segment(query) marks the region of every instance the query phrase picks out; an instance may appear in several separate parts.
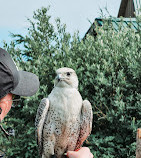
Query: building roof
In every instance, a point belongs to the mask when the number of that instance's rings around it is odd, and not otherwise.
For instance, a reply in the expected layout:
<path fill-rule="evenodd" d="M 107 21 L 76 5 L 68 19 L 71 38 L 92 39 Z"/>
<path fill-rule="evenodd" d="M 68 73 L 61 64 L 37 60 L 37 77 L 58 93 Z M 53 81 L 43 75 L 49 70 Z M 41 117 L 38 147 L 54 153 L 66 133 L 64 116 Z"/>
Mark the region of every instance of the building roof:
<path fill-rule="evenodd" d="M 117 32 L 119 30 L 120 24 L 122 21 L 123 27 L 128 27 L 132 28 L 135 32 L 138 32 L 139 29 L 141 29 L 141 23 L 138 24 L 136 20 L 136 18 L 122 18 L 124 19 L 118 18 L 110 18 L 108 19 L 96 18 L 94 22 L 89 29 L 85 35 L 84 38 L 86 38 L 86 35 L 89 34 L 95 36 L 97 35 L 95 28 L 96 28 L 96 25 L 101 26 L 103 26 L 104 22 L 106 21 L 112 24 L 115 31 Z"/>
<path fill-rule="evenodd" d="M 118 31 L 119 29 L 120 23 L 122 22 L 124 27 L 130 27 L 136 32 L 138 32 L 138 30 L 141 30 L 141 22 L 138 24 L 136 20 L 136 16 L 141 14 L 141 0 L 121 0 L 120 9 L 119 7 L 118 17 L 119 18 L 106 18 L 108 19 L 101 18 L 96 18 L 94 22 L 86 33 L 84 37 L 85 39 L 86 37 L 86 35 L 89 34 L 94 36 L 98 35 L 97 34 L 95 29 L 96 25 L 101 26 L 103 26 L 103 23 L 106 21 L 110 22 L 113 26 L 113 29 L 114 27 L 115 31 Z M 121 16 L 125 18 L 120 18 L 119 17 L 121 17 Z"/>
<path fill-rule="evenodd" d="M 135 17 L 141 13 L 141 11 L 138 10 L 141 9 L 141 0 L 121 0 L 120 9 L 119 7 L 118 17 L 122 16 L 123 17 Z"/>

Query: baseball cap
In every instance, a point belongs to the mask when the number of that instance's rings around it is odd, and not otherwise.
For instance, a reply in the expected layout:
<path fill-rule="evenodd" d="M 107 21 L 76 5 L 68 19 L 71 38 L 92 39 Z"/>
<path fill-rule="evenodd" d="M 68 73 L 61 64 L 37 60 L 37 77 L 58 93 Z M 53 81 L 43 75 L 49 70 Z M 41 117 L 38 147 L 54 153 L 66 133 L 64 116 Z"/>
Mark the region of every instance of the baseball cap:
<path fill-rule="evenodd" d="M 35 94 L 39 88 L 39 81 L 38 77 L 34 74 L 26 71 L 19 71 L 16 66 L 9 53 L 3 49 L 1 47 L 0 49 L 0 99 L 7 95 L 6 94 L 10 93 L 21 96 L 31 96 Z"/>

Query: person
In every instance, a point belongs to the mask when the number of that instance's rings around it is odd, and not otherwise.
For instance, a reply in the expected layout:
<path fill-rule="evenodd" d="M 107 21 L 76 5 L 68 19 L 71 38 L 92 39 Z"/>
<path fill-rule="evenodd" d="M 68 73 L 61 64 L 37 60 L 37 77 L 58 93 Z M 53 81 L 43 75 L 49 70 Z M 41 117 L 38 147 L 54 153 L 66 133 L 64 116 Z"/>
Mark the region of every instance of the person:
<path fill-rule="evenodd" d="M 16 66 L 9 53 L 3 49 L 1 47 L 0 50 L 0 107 L 1 111 L 0 116 L 0 122 L 2 122 L 2 121 L 10 110 L 13 102 L 13 96 L 17 95 L 18 96 L 31 96 L 35 94 L 38 91 L 39 87 L 39 81 L 38 77 L 34 74 L 26 71 L 18 70 Z M 67 156 L 70 158 L 92 158 L 93 156 L 88 147 L 83 147 L 78 151 L 68 151 Z"/>
<path fill-rule="evenodd" d="M 81 148 L 77 151 L 69 151 L 67 152 L 67 156 L 70 158 L 93 158 L 93 154 L 91 153 L 89 148 L 87 147 L 83 147 Z"/>
<path fill-rule="evenodd" d="M 31 96 L 35 94 L 39 88 L 39 81 L 38 77 L 34 74 L 26 71 L 18 70 L 16 66 L 9 53 L 3 49 L 1 47 L 0 50 L 0 107 L 1 111 L 0 116 L 0 122 L 1 122 L 10 110 L 12 105 L 12 99 L 14 95 L 21 96 Z"/>

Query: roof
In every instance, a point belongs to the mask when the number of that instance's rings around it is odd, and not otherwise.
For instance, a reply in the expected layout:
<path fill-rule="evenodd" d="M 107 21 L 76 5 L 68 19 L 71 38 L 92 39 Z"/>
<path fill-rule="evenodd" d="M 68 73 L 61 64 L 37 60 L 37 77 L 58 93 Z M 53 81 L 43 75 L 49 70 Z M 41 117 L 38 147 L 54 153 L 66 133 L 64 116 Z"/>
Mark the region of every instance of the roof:
<path fill-rule="evenodd" d="M 140 14 L 139 9 L 141 9 L 141 0 L 121 0 L 120 9 L 119 7 L 118 17 L 122 16 L 125 17 L 137 17 L 135 16 Z"/>
<path fill-rule="evenodd" d="M 94 36 L 98 35 L 97 34 L 95 29 L 97 24 L 99 26 L 103 26 L 103 25 L 105 21 L 109 22 L 114 26 L 112 27 L 116 30 L 114 31 L 118 31 L 120 26 L 120 23 L 123 22 L 123 26 L 126 27 L 131 27 L 136 33 L 140 28 L 141 30 L 141 23 L 138 24 L 136 20 L 136 18 L 122 18 L 124 19 L 120 18 L 107 18 L 109 19 L 96 18 L 94 22 L 89 29 L 85 35 L 84 38 L 86 38 L 86 35 L 89 34 Z"/>

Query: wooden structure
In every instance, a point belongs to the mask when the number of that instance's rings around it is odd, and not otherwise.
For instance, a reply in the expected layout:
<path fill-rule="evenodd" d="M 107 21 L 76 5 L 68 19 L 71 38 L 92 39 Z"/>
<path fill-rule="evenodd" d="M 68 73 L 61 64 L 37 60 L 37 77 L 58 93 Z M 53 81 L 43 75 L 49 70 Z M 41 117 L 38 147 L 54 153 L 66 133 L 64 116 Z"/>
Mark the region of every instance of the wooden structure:
<path fill-rule="evenodd" d="M 139 11 L 141 8 L 141 0 L 121 0 L 120 9 L 119 7 L 118 17 L 122 17 L 120 16 L 124 17 L 128 18 L 126 17 L 131 17 L 131 18 L 135 17 L 140 14 L 140 11 Z"/>

